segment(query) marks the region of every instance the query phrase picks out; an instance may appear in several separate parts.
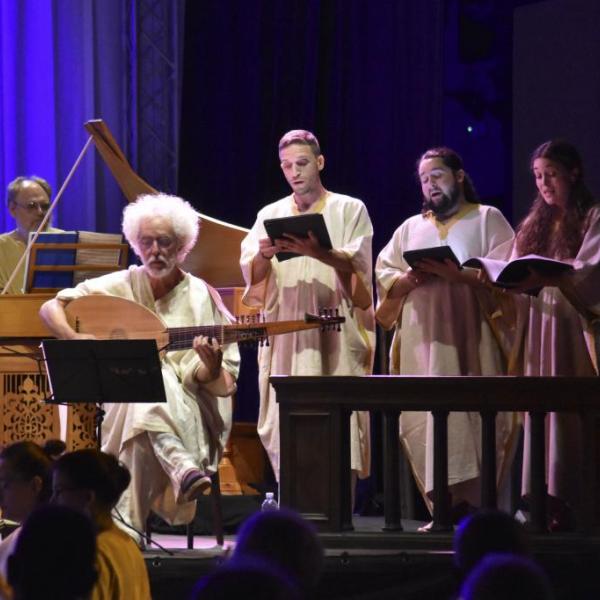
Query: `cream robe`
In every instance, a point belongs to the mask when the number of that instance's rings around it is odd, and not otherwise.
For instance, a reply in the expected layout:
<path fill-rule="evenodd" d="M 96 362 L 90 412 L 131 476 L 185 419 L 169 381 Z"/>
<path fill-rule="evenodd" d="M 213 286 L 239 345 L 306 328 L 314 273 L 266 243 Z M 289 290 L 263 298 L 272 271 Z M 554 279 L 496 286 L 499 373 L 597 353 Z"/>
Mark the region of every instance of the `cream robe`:
<path fill-rule="evenodd" d="M 571 298 L 577 307 L 556 287 L 544 287 L 537 297 L 519 295 L 514 297 L 517 308 L 517 336 L 513 354 L 514 373 L 535 376 L 593 376 L 598 374 L 598 362 L 600 302 L 600 207 L 596 206 L 590 210 L 588 225 L 580 249 L 572 262 L 575 270 L 570 277 L 573 287 Z M 576 507 L 581 500 L 582 482 L 580 469 L 582 452 L 580 423 L 577 415 L 565 413 L 552 413 L 546 418 L 547 440 L 547 458 L 546 462 L 548 493 L 564 500 Z M 529 426 L 526 420 L 526 429 L 523 492 L 528 494 L 530 477 L 528 451 Z M 513 259 L 518 256 L 514 247 L 507 253 Z M 596 320 L 595 328 L 591 323 Z"/>
<path fill-rule="evenodd" d="M 440 376 L 463 375 L 498 375 L 504 372 L 504 358 L 481 308 L 478 296 L 486 293 L 467 284 L 452 284 L 441 278 L 434 278 L 406 294 L 397 322 L 380 322 L 386 328 L 396 327 L 390 352 L 390 370 L 391 374 Z M 391 240 L 381 252 L 376 262 L 376 279 L 378 287 L 378 311 L 385 303 L 387 294 L 396 279 L 411 269 L 402 257 L 403 251 L 445 245 L 450 246 L 461 263 L 473 256 L 486 256 L 497 246 L 513 238 L 513 230 L 501 213 L 493 207 L 469 203 L 444 225 L 432 217 L 414 216 L 405 221 L 395 232 Z M 479 413 L 450 413 L 448 420 L 448 480 L 450 487 L 480 477 L 481 430 Z M 423 412 L 403 412 L 400 419 L 400 435 L 418 485 L 430 509 L 431 505 L 427 496 L 433 489 L 433 430 L 431 414 Z M 515 418 L 512 414 L 502 413 L 497 416 L 497 453 L 499 480 L 510 463 Z M 472 498 L 464 498 L 476 503 L 479 493 Z"/>
<path fill-rule="evenodd" d="M 301 319 L 306 312 L 318 314 L 320 308 L 337 308 L 346 321 L 341 327 L 341 332 L 302 331 L 273 337 L 270 346 L 263 346 L 258 352 L 260 402 L 258 421 L 258 431 L 276 475 L 279 480 L 279 412 L 274 390 L 268 381 L 269 375 L 366 375 L 372 373 L 375 338 L 372 298 L 372 225 L 365 206 L 361 201 L 344 195 L 327 192 L 326 197 L 313 205 L 308 212 L 319 212 L 323 214 L 333 247 L 350 257 L 355 274 L 342 280 L 333 268 L 309 257 L 297 257 L 280 263 L 275 257 L 271 260 L 272 269 L 266 280 L 254 286 L 251 280 L 251 263 L 258 250 L 258 240 L 267 236 L 263 224 L 266 219 L 298 215 L 292 195 L 265 207 L 258 213 L 256 222 L 242 243 L 241 266 L 247 285 L 243 300 L 246 305 L 262 308 L 267 321 Z M 368 476 L 370 465 L 370 446 L 369 417 L 367 412 L 357 412 L 351 416 L 351 467 L 363 477 Z"/>
<path fill-rule="evenodd" d="M 147 431 L 170 433 L 180 438 L 185 448 L 193 457 L 202 471 L 215 472 L 232 425 L 232 403 L 230 397 L 214 397 L 197 384 L 193 376 L 200 359 L 193 349 L 167 353 L 162 362 L 162 372 L 167 399 L 166 403 L 105 404 L 106 415 L 103 425 L 103 450 L 119 457 L 125 446 Z M 167 295 L 155 301 L 147 275 L 141 267 L 132 266 L 127 270 L 113 273 L 83 282 L 75 288 L 62 290 L 57 297 L 66 301 L 88 294 L 100 294 L 117 296 L 140 303 L 154 312 L 170 327 L 222 324 L 228 322 L 224 306 L 217 306 L 205 282 L 189 274 Z M 187 523 L 194 517 L 195 502 L 178 503 L 179 486 L 170 486 L 158 461 L 143 466 L 158 481 L 166 483 L 153 503 L 153 510 L 172 523 Z M 236 343 L 224 347 L 223 366 L 236 379 L 239 371 L 239 353 Z M 145 494 L 147 490 L 132 490 L 132 494 Z"/>

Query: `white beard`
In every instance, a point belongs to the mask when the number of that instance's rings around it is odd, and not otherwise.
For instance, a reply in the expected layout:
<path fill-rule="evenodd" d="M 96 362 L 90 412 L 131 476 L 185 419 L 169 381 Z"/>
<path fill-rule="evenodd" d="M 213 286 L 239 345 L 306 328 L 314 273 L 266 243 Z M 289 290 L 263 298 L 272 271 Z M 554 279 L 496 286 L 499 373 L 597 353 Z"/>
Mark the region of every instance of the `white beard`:
<path fill-rule="evenodd" d="M 171 274 L 176 267 L 175 260 L 171 264 L 167 261 L 162 262 L 162 266 L 158 266 L 154 261 L 151 261 L 153 264 L 144 265 L 145 270 L 149 277 L 156 279 L 162 279 L 166 277 Z"/>

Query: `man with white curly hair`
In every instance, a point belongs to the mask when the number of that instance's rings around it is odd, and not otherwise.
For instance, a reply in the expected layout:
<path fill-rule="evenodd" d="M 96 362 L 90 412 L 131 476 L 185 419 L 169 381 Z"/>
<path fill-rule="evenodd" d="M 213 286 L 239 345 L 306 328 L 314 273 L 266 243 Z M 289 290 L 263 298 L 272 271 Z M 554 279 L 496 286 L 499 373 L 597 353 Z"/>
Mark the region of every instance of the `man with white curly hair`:
<path fill-rule="evenodd" d="M 192 349 L 167 353 L 161 365 L 168 403 L 126 404 L 107 405 L 103 429 L 103 451 L 116 455 L 131 471 L 131 483 L 116 507 L 125 520 L 139 531 L 143 530 L 151 509 L 172 524 L 190 523 L 195 513 L 195 500 L 210 488 L 209 475 L 215 472 L 231 427 L 232 408 L 231 397 L 235 391 L 239 365 L 239 353 L 236 345 L 229 345 L 222 349 L 215 339 L 200 336 L 195 338 Z M 141 265 L 86 281 L 71 289 L 63 290 L 41 307 L 40 315 L 51 331 L 60 339 L 79 339 L 94 337 L 76 332 L 67 322 L 64 307 L 73 299 L 90 294 L 112 295 L 137 302 L 157 314 L 169 327 L 228 324 L 227 311 L 215 290 L 203 281 L 183 271 L 179 266 L 196 242 L 199 228 L 198 213 L 180 197 L 158 194 L 141 196 L 123 210 L 123 233 L 141 261 Z"/>

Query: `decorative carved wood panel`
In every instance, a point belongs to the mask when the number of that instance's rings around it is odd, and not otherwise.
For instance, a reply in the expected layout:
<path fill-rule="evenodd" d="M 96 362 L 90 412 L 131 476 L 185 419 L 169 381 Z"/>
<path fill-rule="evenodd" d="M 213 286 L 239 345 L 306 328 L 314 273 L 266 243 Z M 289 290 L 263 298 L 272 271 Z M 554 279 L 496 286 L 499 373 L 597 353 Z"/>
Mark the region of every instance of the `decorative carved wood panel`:
<path fill-rule="evenodd" d="M 69 407 L 67 423 L 67 446 L 69 450 L 73 451 L 92 447 L 96 447 L 95 419 L 96 407 L 94 404 L 82 404 L 74 404 Z"/>
<path fill-rule="evenodd" d="M 2 417 L 1 442 L 3 446 L 22 440 L 31 440 L 41 444 L 50 439 L 60 437 L 59 415 L 57 407 L 44 402 L 47 392 L 47 380 L 45 375 L 39 373 L 7 372 L 2 372 L 3 393 L 1 411 Z"/>
<path fill-rule="evenodd" d="M 51 439 L 61 438 L 60 422 L 58 406 L 46 402 L 50 392 L 42 363 L 38 363 L 39 356 L 37 347 L 33 346 L 10 345 L 0 347 L 0 445 L 5 446 L 18 441 L 29 440 L 42 444 Z M 68 408 L 67 431 L 67 446 L 69 450 L 95 446 L 94 422 L 95 406 L 84 404 Z"/>

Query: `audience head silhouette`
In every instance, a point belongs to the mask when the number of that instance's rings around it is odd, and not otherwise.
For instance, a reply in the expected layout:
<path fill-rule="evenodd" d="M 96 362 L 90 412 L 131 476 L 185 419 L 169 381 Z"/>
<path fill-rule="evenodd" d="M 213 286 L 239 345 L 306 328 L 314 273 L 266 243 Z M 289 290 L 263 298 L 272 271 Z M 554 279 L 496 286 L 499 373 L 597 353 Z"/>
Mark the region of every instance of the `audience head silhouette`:
<path fill-rule="evenodd" d="M 214 572 L 199 580 L 192 593 L 190 600 L 228 600 L 241 597 L 256 598 L 263 600 L 298 600 L 302 597 L 295 584 L 274 566 L 263 561 L 257 560 L 245 559 L 226 563 Z"/>
<path fill-rule="evenodd" d="M 12 444 L 0 452 L 0 505 L 4 518 L 21 522 L 39 505 L 47 501 L 50 495 L 49 472 L 51 462 L 40 446 L 30 441 L 23 441 Z"/>
<path fill-rule="evenodd" d="M 84 512 L 93 518 L 98 525 L 98 517 L 107 517 L 130 482 L 130 475 L 128 469 L 117 461 L 114 456 L 92 449 L 85 449 L 66 454 L 57 459 L 53 466 L 52 472 L 53 492 L 53 502 Z"/>
<path fill-rule="evenodd" d="M 461 600 L 552 600 L 553 596 L 547 577 L 539 566 L 532 560 L 526 557 L 507 554 L 490 554 L 483 559 L 473 570 L 463 585 L 460 594 Z"/>
<path fill-rule="evenodd" d="M 485 510 L 465 518 L 460 524 L 454 536 L 454 551 L 455 563 L 463 576 L 469 573 L 478 562 L 486 555 L 492 553 L 508 553 L 522 555 L 528 554 L 525 533 L 521 525 L 509 515 L 501 511 Z"/>
<path fill-rule="evenodd" d="M 96 557 L 96 539 L 92 524 L 86 516 L 76 511 L 63 507 L 48 505 L 36 510 L 32 513 L 23 526 L 13 554 L 8 559 L 8 580 L 14 591 L 14 600 L 74 600 L 88 597 L 97 578 L 95 565 Z"/>
<path fill-rule="evenodd" d="M 301 588 L 308 591 L 316 585 L 320 577 L 323 564 L 323 550 L 313 526 L 293 511 L 281 509 L 277 511 L 258 512 L 245 521 L 239 532 L 232 560 L 255 558 L 263 560 L 274 565 L 296 580 Z"/>

